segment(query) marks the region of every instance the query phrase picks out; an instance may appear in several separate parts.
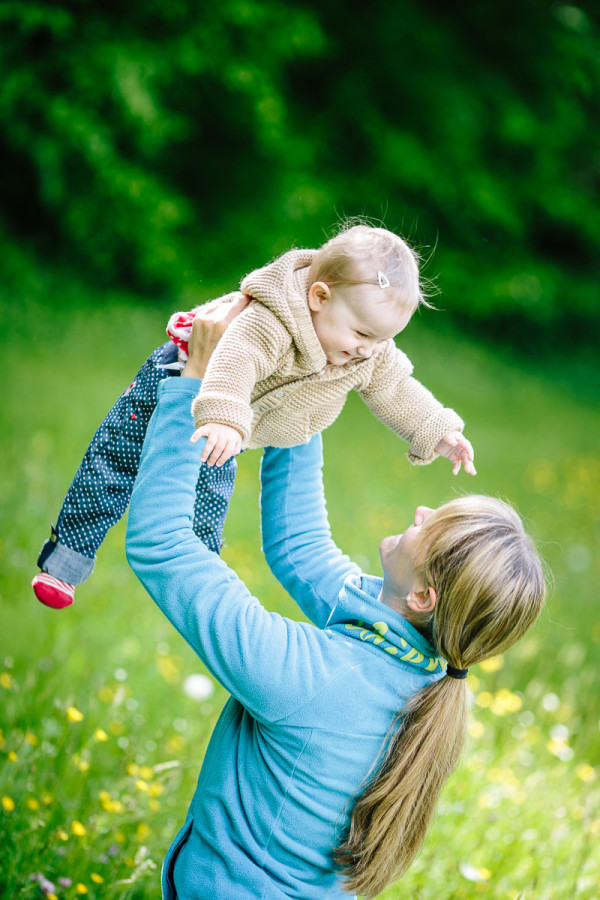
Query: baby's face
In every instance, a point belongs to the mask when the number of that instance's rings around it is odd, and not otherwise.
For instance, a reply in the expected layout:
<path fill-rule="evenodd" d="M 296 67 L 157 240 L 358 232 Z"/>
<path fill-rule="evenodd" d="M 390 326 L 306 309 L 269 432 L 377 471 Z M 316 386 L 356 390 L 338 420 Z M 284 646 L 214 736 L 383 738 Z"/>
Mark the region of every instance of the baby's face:
<path fill-rule="evenodd" d="M 412 316 L 393 295 L 386 297 L 379 285 L 354 285 L 329 287 L 321 282 L 315 282 L 309 290 L 309 305 L 316 334 L 329 364 L 339 366 L 366 359 L 377 353 L 383 343 L 403 330 Z"/>

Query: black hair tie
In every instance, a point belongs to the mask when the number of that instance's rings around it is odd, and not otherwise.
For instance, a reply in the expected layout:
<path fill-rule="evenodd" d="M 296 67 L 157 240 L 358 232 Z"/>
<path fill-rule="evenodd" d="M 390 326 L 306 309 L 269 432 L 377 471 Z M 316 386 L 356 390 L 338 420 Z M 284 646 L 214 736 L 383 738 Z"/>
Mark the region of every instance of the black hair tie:
<path fill-rule="evenodd" d="M 456 668 L 448 664 L 445 671 L 445 674 L 450 677 L 455 679 L 460 680 L 466 679 L 469 669 L 467 668 L 464 669 Z"/>

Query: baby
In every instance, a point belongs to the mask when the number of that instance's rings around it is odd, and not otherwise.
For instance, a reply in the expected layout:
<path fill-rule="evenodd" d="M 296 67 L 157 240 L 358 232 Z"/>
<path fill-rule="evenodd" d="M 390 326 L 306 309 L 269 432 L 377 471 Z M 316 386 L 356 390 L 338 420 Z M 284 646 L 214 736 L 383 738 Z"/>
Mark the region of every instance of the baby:
<path fill-rule="evenodd" d="M 422 300 L 416 256 L 402 239 L 385 229 L 358 225 L 343 231 L 317 250 L 293 250 L 243 279 L 240 290 L 254 301 L 230 324 L 213 353 L 193 408 L 196 429 L 193 440 L 206 437 L 196 495 L 194 530 L 213 550 L 219 551 L 224 520 L 233 487 L 236 455 L 244 448 L 297 445 L 331 424 L 340 413 L 349 390 L 357 390 L 374 414 L 409 444 L 409 460 L 416 464 L 428 464 L 439 454 L 451 459 L 455 475 L 463 464 L 467 473 L 475 474 L 472 445 L 461 433 L 464 423 L 455 412 L 442 406 L 412 375 L 411 361 L 396 347 L 393 338 L 404 329 Z M 157 349 L 98 429 L 66 497 L 51 539 L 45 543 L 37 563 L 43 572 L 32 580 L 37 599 L 57 609 L 73 603 L 74 586 L 87 578 L 93 569 L 95 554 L 109 527 L 121 517 L 130 498 L 147 423 L 155 406 L 158 383 L 182 367 L 194 312 L 172 316 L 167 329 L 174 343 Z M 240 295 L 229 294 L 212 303 L 227 304 Z"/>

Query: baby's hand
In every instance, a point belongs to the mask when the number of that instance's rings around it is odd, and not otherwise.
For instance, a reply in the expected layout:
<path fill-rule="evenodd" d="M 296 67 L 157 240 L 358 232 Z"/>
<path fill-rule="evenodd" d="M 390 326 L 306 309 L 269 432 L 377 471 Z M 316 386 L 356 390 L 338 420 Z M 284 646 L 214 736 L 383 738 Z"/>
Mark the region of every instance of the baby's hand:
<path fill-rule="evenodd" d="M 449 459 L 453 464 L 453 474 L 456 475 L 460 470 L 462 464 L 466 473 L 473 475 L 477 474 L 473 463 L 474 453 L 472 445 L 464 436 L 460 431 L 451 431 L 444 436 L 438 444 L 436 448 L 437 453 Z"/>
<path fill-rule="evenodd" d="M 216 464 L 219 468 L 232 457 L 240 453 L 242 441 L 241 434 L 234 428 L 220 423 L 208 423 L 195 431 L 191 439 L 194 444 L 201 437 L 207 437 L 206 444 L 201 456 L 201 461 L 211 466 Z"/>

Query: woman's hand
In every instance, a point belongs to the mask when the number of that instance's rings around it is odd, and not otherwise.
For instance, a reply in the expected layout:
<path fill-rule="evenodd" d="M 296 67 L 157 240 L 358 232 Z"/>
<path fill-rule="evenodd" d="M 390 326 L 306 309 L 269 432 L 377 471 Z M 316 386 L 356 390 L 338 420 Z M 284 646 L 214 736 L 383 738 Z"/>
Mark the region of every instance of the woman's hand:
<path fill-rule="evenodd" d="M 211 308 L 211 304 L 197 313 L 193 322 L 191 334 L 188 344 L 188 350 L 189 356 L 185 366 L 181 373 L 182 377 L 204 378 L 210 358 L 218 342 L 228 326 L 247 306 L 251 298 L 240 293 L 237 299 L 231 303 L 222 303 Z"/>
<path fill-rule="evenodd" d="M 449 459 L 453 465 L 453 474 L 456 475 L 460 470 L 462 464 L 466 473 L 473 475 L 477 474 L 473 461 L 474 457 L 474 452 L 471 443 L 458 431 L 453 431 L 446 434 L 441 440 L 435 448 L 437 453 Z"/>

